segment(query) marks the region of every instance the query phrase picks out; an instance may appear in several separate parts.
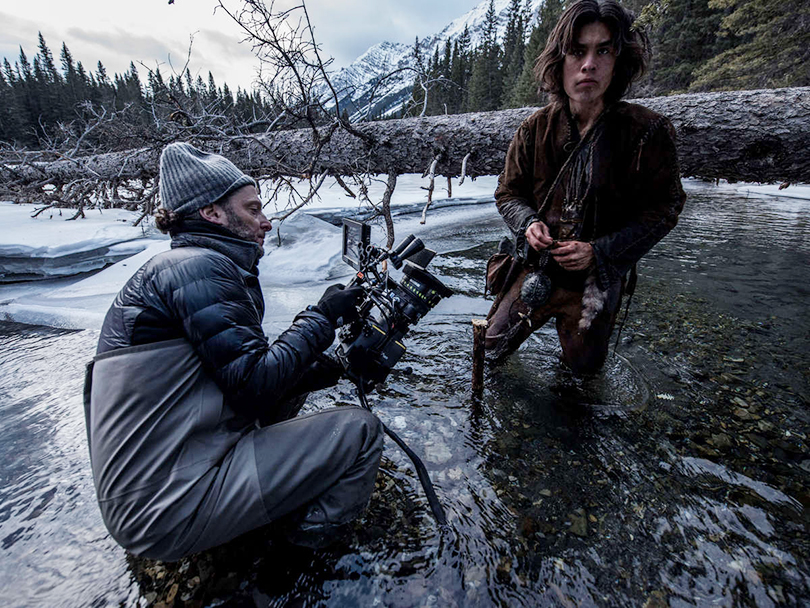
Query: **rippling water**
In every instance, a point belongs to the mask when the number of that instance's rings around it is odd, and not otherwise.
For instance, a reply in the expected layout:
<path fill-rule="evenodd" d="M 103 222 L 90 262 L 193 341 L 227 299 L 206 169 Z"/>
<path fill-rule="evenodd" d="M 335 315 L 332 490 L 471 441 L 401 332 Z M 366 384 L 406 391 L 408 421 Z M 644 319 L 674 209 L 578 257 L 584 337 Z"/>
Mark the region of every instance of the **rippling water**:
<path fill-rule="evenodd" d="M 12 324 L 0 324 L 0 516 L 0 603 L 13 606 L 84 605 L 116 603 L 129 597 L 129 579 L 122 555 L 104 529 L 95 501 L 87 449 L 82 402 L 83 365 L 94 352 L 98 332 L 71 332 Z"/>
<path fill-rule="evenodd" d="M 97 334 L 0 323 L 0 604 L 14 606 L 142 605 L 171 598 L 179 605 L 468 606 L 606 605 L 669 606 L 810 605 L 810 492 L 810 454 L 807 447 L 809 378 L 807 287 L 810 277 L 810 202 L 742 196 L 694 187 L 678 228 L 645 259 L 620 347 L 600 377 L 584 381 L 571 378 L 558 364 L 555 332 L 543 328 L 503 367 L 489 372 L 484 394 L 475 399 L 469 389 L 471 329 L 468 316 L 448 306 L 433 312 L 408 336 L 409 352 L 389 384 L 370 399 L 377 414 L 423 457 L 448 516 L 449 529 L 437 528 L 407 456 L 388 443 L 378 484 L 368 512 L 351 537 L 329 550 L 316 552 L 283 548 L 272 537 L 255 535 L 195 559 L 168 566 L 130 559 L 106 534 L 95 503 L 88 462 L 81 397 L 84 364 L 94 351 Z M 446 302 L 481 297 L 483 260 L 494 248 L 503 227 L 491 213 L 469 224 L 446 224 L 424 240 L 441 251 L 432 268 L 460 294 Z M 309 410 L 356 402 L 350 384 L 312 396 Z"/>

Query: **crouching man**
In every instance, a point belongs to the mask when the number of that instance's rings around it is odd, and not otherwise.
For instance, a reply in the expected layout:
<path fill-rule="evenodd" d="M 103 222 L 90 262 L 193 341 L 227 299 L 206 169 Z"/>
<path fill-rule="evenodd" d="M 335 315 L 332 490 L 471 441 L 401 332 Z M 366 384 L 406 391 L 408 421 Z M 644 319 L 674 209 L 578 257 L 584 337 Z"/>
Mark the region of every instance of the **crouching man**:
<path fill-rule="evenodd" d="M 113 538 L 133 554 L 170 561 L 220 544 L 283 517 L 302 544 L 318 544 L 362 512 L 372 491 L 382 451 L 382 425 L 373 414 L 358 407 L 342 407 L 296 418 L 306 392 L 336 384 L 340 372 L 315 360 L 333 341 L 336 327 L 355 318 L 359 289 L 332 285 L 317 304 L 298 314 L 289 328 L 270 344 L 261 327 L 265 304 L 258 280 L 258 263 L 270 223 L 264 215 L 255 182 L 222 156 L 202 152 L 185 143 L 167 145 L 160 158 L 160 190 L 162 206 L 157 219 L 158 227 L 172 235 L 171 250 L 154 257 L 135 273 L 116 297 L 103 323 L 96 356 L 88 369 L 85 391 L 85 410 L 92 469 L 102 517 Z"/>

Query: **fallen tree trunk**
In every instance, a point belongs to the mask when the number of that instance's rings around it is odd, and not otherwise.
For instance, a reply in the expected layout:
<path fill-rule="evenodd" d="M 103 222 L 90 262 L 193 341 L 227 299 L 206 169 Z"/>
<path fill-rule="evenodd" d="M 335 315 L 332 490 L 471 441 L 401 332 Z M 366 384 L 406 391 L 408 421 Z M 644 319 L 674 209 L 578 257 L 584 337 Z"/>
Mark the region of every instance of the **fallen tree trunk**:
<path fill-rule="evenodd" d="M 693 94 L 638 100 L 641 104 L 670 118 L 677 132 L 681 176 L 770 183 L 777 182 L 810 182 L 810 87 L 801 88 Z"/>
<path fill-rule="evenodd" d="M 809 182 L 810 174 L 810 87 L 801 88 L 692 94 L 633 100 L 670 117 L 677 131 L 682 176 L 760 182 Z M 438 156 L 436 175 L 460 176 L 463 160 L 468 156 L 466 173 L 470 176 L 500 174 L 505 153 L 517 126 L 537 109 L 535 108 L 383 121 L 354 125 L 364 138 L 339 128 L 320 152 L 313 172 L 346 175 L 361 173 L 384 174 L 423 173 Z M 152 178 L 157 174 L 159 149 L 146 149 L 43 163 L 0 166 L 0 178 L 7 187 L 24 187 L 44 182 L 63 183 L 78 179 L 118 180 Z M 312 161 L 315 148 L 311 130 L 303 129 L 222 140 L 216 150 L 256 177 L 302 176 Z"/>

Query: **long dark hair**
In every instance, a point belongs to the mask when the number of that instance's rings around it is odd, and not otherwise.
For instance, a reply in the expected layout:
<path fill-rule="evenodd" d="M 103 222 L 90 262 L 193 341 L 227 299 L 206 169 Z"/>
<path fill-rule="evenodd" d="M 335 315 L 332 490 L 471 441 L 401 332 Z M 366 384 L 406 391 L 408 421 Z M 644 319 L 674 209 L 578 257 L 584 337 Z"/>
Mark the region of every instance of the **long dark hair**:
<path fill-rule="evenodd" d="M 565 10 L 551 33 L 544 49 L 535 62 L 534 75 L 540 87 L 539 91 L 548 93 L 554 103 L 562 105 L 568 101 L 563 85 L 563 64 L 566 53 L 570 52 L 576 41 L 576 37 L 583 26 L 597 22 L 604 23 L 611 33 L 612 43 L 617 56 L 614 75 L 604 97 L 605 104 L 617 101 L 623 97 L 633 81 L 645 71 L 650 54 L 649 40 L 645 31 L 633 27 L 635 15 L 614 0 L 578 0 Z"/>

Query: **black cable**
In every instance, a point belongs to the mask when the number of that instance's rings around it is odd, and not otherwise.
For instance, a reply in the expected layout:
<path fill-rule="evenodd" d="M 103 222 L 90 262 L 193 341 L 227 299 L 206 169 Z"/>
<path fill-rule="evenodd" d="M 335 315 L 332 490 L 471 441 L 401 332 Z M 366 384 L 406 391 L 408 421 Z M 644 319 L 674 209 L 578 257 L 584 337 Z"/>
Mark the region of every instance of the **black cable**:
<path fill-rule="evenodd" d="M 411 460 L 416 470 L 418 477 L 426 495 L 429 504 L 434 517 L 439 525 L 443 527 L 447 525 L 447 519 L 444 511 L 435 492 L 427 470 L 423 463 L 416 453 L 411 450 L 407 444 L 383 423 L 382 425 L 385 432 L 406 454 Z M 366 398 L 362 381 L 356 383 L 359 397 L 362 407 L 370 411 L 371 409 Z"/>

